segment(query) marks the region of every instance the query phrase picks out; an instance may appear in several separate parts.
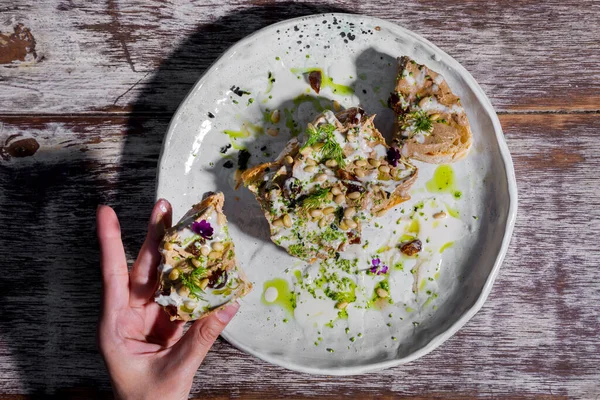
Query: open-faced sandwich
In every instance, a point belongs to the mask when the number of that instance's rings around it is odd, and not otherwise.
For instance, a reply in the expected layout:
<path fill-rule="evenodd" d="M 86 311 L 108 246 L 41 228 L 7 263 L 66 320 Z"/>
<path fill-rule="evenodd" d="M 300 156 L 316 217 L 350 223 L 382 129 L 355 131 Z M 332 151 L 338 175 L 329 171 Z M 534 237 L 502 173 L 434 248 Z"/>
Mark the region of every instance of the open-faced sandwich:
<path fill-rule="evenodd" d="M 398 59 L 398 72 L 395 92 L 390 96 L 389 104 L 396 114 L 394 140 L 401 149 L 402 156 L 430 163 L 447 163 L 455 161 L 465 156 L 468 152 L 472 143 L 472 135 L 468 119 L 458 97 L 453 94 L 443 76 L 405 56 Z"/>
<path fill-rule="evenodd" d="M 259 165 L 244 172 L 242 176 L 245 185 L 254 193 L 264 212 L 270 226 L 272 240 L 294 256 L 310 262 L 334 257 L 336 252 L 343 251 L 348 244 L 357 244 L 361 242 L 361 224 L 375 216 L 380 216 L 396 204 L 409 199 L 407 192 L 417 177 L 417 169 L 403 158 L 397 149 L 388 147 L 380 133 L 373 124 L 374 115 L 369 117 L 361 108 L 351 108 L 337 114 L 327 110 L 309 124 L 302 143 L 293 138 L 275 161 Z"/>
<path fill-rule="evenodd" d="M 159 267 L 159 287 L 154 300 L 164 308 L 172 320 L 193 320 L 203 318 L 248 293 L 252 287 L 237 264 L 235 254 L 234 245 L 228 231 L 227 221 L 222 209 L 224 198 L 221 192 L 206 197 L 202 202 L 193 206 L 182 218 L 179 223 L 167 231 L 160 245 L 160 251 L 162 255 L 162 262 Z"/>

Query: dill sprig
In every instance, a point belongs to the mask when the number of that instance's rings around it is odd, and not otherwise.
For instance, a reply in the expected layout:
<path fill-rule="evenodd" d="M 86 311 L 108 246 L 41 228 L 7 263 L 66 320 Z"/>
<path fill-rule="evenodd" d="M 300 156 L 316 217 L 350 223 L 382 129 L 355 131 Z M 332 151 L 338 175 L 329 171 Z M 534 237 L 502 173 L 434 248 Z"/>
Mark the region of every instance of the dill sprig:
<path fill-rule="evenodd" d="M 340 167 L 345 167 L 345 159 L 342 147 L 339 144 L 335 139 L 334 134 L 336 127 L 332 124 L 323 124 L 317 128 L 312 125 L 309 125 L 306 132 L 307 140 L 305 144 L 301 148 L 305 148 L 321 142 L 325 145 L 319 150 L 323 159 L 334 159 Z"/>
<path fill-rule="evenodd" d="M 405 125 L 401 128 L 406 129 L 412 126 L 415 134 L 420 132 L 431 133 L 433 129 L 433 123 L 429 115 L 424 111 L 422 110 L 418 110 L 407 115 L 405 119 Z"/>
<path fill-rule="evenodd" d="M 322 205 L 331 189 L 325 188 L 320 188 L 312 194 L 305 198 L 302 202 L 302 206 L 301 206 L 304 211 L 307 211 L 311 209 L 318 208 Z"/>
<path fill-rule="evenodd" d="M 190 293 L 197 297 L 199 293 L 204 292 L 199 285 L 201 278 L 207 273 L 207 269 L 203 267 L 198 267 L 186 276 L 185 274 L 181 274 L 181 281 L 184 286 L 189 289 Z"/>

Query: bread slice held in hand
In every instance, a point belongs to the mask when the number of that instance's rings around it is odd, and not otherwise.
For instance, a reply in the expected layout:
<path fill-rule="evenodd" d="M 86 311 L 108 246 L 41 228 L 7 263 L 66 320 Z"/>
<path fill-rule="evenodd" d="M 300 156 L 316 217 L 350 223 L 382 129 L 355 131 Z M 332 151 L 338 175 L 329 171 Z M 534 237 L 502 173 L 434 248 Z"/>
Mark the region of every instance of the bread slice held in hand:
<path fill-rule="evenodd" d="M 423 65 L 418 64 L 407 56 L 398 58 L 398 72 L 395 92 L 390 96 L 389 104 L 396 114 L 394 141 L 400 148 L 403 156 L 429 163 L 437 164 L 454 162 L 466 156 L 472 144 L 472 133 L 466 113 L 457 96 L 453 94 L 443 76 Z"/>
<path fill-rule="evenodd" d="M 209 196 L 191 208 L 176 225 L 166 232 L 159 249 L 162 255 L 162 261 L 158 268 L 159 286 L 154 300 L 163 307 L 172 320 L 182 320 L 187 321 L 203 318 L 250 292 L 252 286 L 236 262 L 234 245 L 228 231 L 227 219 L 222 211 L 224 197 L 221 192 Z"/>
<path fill-rule="evenodd" d="M 273 162 L 262 164 L 248 170 L 242 176 L 244 183 L 255 195 L 269 223 L 272 241 L 287 250 L 291 255 L 309 262 L 333 257 L 349 245 L 361 243 L 362 224 L 375 216 L 380 216 L 393 206 L 408 199 L 408 189 L 417 178 L 417 169 L 400 156 L 396 149 L 390 149 L 373 123 L 374 116 L 368 116 L 361 108 L 352 108 L 337 114 L 327 111 L 320 115 L 308 126 L 302 143 L 295 139 L 291 140 L 277 159 Z"/>

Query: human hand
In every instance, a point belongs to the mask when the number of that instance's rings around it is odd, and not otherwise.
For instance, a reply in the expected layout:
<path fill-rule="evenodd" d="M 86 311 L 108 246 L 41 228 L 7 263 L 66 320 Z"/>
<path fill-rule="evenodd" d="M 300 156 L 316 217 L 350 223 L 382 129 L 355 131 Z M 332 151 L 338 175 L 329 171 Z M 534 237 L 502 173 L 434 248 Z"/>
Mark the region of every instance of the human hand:
<path fill-rule="evenodd" d="M 163 399 L 188 399 L 194 375 L 215 340 L 237 311 L 239 305 L 235 303 L 194 323 L 183 336 L 184 321 L 171 322 L 165 311 L 152 299 L 157 286 L 157 267 L 161 258 L 158 247 L 166 228 L 171 227 L 171 206 L 168 201 L 160 199 L 154 206 L 149 224 L 147 237 L 130 272 L 128 272 L 126 258 L 122 242 L 119 221 L 113 209 L 107 206 L 99 206 L 97 210 L 97 233 L 100 245 L 103 288 L 102 309 L 98 326 L 98 345 L 107 367 L 116 397 L 122 399 L 158 398 Z"/>

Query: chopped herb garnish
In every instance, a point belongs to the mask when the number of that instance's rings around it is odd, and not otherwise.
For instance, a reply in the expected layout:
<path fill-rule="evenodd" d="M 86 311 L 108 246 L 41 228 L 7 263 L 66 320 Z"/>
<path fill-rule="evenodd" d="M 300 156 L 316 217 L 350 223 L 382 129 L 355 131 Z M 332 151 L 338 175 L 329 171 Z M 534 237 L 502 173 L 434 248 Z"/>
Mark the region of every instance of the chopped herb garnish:
<path fill-rule="evenodd" d="M 305 211 L 315 208 L 319 208 L 323 203 L 326 199 L 330 189 L 324 188 L 320 188 L 312 194 L 305 198 L 302 202 L 302 209 Z"/>
<path fill-rule="evenodd" d="M 433 123 L 429 115 L 425 111 L 421 110 L 416 111 L 408 114 L 404 119 L 404 123 L 401 129 L 406 129 L 412 127 L 415 133 L 431 133 L 433 129 Z"/>
<path fill-rule="evenodd" d="M 335 140 L 334 133 L 336 129 L 334 125 L 330 124 L 323 124 L 317 128 L 311 125 L 310 124 L 306 132 L 307 140 L 302 149 L 320 142 L 324 143 L 324 144 L 320 151 L 323 159 L 332 159 L 336 161 L 339 166 L 343 168 L 345 165 L 345 160 L 343 150 L 339 143 Z"/>
<path fill-rule="evenodd" d="M 207 273 L 207 269 L 203 267 L 198 267 L 187 276 L 185 274 L 181 276 L 181 281 L 184 286 L 189 290 L 191 295 L 194 295 L 194 297 L 198 297 L 199 293 L 203 292 L 200 286 L 200 279 Z"/>

